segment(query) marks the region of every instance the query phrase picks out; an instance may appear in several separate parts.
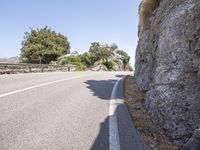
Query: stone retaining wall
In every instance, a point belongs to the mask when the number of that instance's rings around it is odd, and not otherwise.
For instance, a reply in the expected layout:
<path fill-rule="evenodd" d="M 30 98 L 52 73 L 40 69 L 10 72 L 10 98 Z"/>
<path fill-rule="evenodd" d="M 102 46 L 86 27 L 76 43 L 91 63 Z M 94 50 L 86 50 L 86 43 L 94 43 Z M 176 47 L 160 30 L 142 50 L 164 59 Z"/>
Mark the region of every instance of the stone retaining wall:
<path fill-rule="evenodd" d="M 53 65 L 37 64 L 24 64 L 20 63 L 18 64 L 14 64 L 0 63 L 0 74 L 11 74 L 22 73 L 39 72 L 47 72 L 64 71 L 72 71 L 76 70 L 76 66 L 74 65 L 64 65 L 66 66 L 58 65 Z"/>

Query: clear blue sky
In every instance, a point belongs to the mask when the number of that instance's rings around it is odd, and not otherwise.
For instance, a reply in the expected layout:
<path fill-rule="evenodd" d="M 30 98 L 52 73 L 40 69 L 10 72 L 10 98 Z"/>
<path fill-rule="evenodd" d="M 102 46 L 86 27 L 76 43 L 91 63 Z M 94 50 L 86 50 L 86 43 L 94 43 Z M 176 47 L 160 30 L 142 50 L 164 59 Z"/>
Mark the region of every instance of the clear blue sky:
<path fill-rule="evenodd" d="M 109 44 L 116 43 L 120 49 L 127 51 L 132 58 L 131 62 L 133 65 L 135 49 L 137 44 L 138 9 L 138 7 L 140 0 L 0 0 L 0 19 L 1 17 L 0 26 L 0 57 L 7 57 L 16 56 L 20 54 L 21 42 L 26 31 L 30 31 L 30 28 L 40 28 L 46 26 L 46 25 L 50 27 L 54 30 L 61 33 L 68 37 L 69 41 L 70 41 L 72 50 L 76 50 L 81 53 L 88 51 L 91 42 L 97 41 L 98 42 L 105 42 Z"/>

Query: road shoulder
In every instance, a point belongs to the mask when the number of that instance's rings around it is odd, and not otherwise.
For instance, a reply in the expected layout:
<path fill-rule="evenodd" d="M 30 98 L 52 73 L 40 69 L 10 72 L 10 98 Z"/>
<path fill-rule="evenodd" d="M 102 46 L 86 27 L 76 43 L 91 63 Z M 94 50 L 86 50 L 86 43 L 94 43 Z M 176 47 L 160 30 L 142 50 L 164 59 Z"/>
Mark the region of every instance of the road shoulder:
<path fill-rule="evenodd" d="M 132 118 L 133 121 L 134 119 L 134 124 L 137 129 L 142 136 L 147 146 L 148 150 L 156 150 L 154 149 L 163 150 L 177 150 L 178 148 L 172 143 L 170 139 L 166 134 L 163 129 L 162 129 L 157 125 L 153 123 L 150 117 L 147 112 L 143 106 L 144 97 L 144 93 L 139 90 L 134 80 L 133 76 L 127 76 L 124 82 L 124 96 L 125 102 L 127 105 Z"/>
<path fill-rule="evenodd" d="M 177 150 L 178 148 L 172 143 L 170 139 L 167 135 L 163 129 L 162 129 L 157 125 L 153 123 L 150 117 L 147 112 L 143 106 L 144 98 L 144 93 L 139 90 L 134 80 L 133 76 L 127 76 L 124 82 L 124 95 L 125 103 L 127 104 L 129 111 L 131 115 L 132 121 L 133 121 L 135 126 L 143 138 L 147 147 L 148 150 L 156 150 L 154 149 L 161 150 Z"/>
<path fill-rule="evenodd" d="M 124 75 L 120 81 L 116 89 L 115 102 L 116 108 L 115 113 L 117 123 L 119 140 L 120 149 L 123 150 L 133 150 L 137 148 L 137 150 L 146 150 L 146 146 L 141 136 L 137 130 L 134 126 L 133 121 L 132 123 L 131 117 L 129 113 L 126 105 L 124 102 L 124 91 L 122 90 L 124 87 Z"/>

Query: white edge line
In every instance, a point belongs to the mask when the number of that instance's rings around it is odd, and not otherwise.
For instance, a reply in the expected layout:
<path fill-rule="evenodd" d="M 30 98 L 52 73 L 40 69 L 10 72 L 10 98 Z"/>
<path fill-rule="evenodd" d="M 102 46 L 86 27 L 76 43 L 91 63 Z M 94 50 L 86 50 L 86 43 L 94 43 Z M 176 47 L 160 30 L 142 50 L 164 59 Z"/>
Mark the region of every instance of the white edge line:
<path fill-rule="evenodd" d="M 120 146 L 119 137 L 117 121 L 116 111 L 117 105 L 116 93 L 119 82 L 124 78 L 119 78 L 121 79 L 118 79 L 114 86 L 112 91 L 110 100 L 109 115 L 109 150 L 120 150 Z"/>
<path fill-rule="evenodd" d="M 82 76 L 73 77 L 65 79 L 64 79 L 53 81 L 46 83 L 41 84 L 29 87 L 18 90 L 17 90 L 3 94 L 0 95 L 0 98 L 15 94 L 23 92 L 29 90 L 36 88 L 41 87 L 52 84 L 64 81 L 72 80 L 73 79 L 77 79 L 82 77 L 91 76 L 89 75 L 80 75 Z"/>

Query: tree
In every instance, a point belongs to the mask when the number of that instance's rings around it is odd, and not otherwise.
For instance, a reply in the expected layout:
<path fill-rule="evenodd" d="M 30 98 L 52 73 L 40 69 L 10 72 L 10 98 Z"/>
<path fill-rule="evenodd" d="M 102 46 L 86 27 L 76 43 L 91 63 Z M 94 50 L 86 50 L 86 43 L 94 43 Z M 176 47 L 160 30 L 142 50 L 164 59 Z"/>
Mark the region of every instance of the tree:
<path fill-rule="evenodd" d="M 117 50 L 116 53 L 120 55 L 123 63 L 124 69 L 125 70 L 126 70 L 126 66 L 129 64 L 130 58 L 130 57 L 125 51 L 121 50 Z"/>
<path fill-rule="evenodd" d="M 96 57 L 90 53 L 88 52 L 85 53 L 81 55 L 80 54 L 81 62 L 88 67 L 94 64 L 96 60 Z"/>
<path fill-rule="evenodd" d="M 104 62 L 108 61 L 108 58 L 113 54 L 113 50 L 115 49 L 111 49 L 111 47 L 106 44 L 101 44 L 97 42 L 93 42 L 95 43 L 91 43 L 91 45 L 89 51 L 91 54 L 92 55 L 94 56 L 95 60 L 96 61 L 100 61 L 102 60 Z"/>
<path fill-rule="evenodd" d="M 45 28 L 39 29 L 31 29 L 31 32 L 26 32 L 24 38 L 22 42 L 21 54 L 21 58 L 22 62 L 33 63 L 43 63 L 48 64 L 52 61 L 56 61 L 58 57 L 59 57 L 64 54 L 70 53 L 70 44 L 68 41 L 67 37 L 56 32 L 51 30 L 50 28 L 46 26 Z"/>
<path fill-rule="evenodd" d="M 115 65 L 116 64 L 112 61 L 108 61 L 104 63 L 104 64 L 108 70 L 112 70 Z"/>

